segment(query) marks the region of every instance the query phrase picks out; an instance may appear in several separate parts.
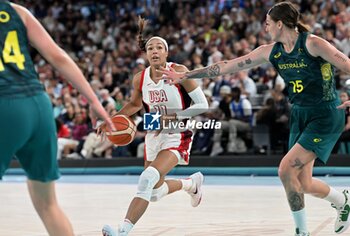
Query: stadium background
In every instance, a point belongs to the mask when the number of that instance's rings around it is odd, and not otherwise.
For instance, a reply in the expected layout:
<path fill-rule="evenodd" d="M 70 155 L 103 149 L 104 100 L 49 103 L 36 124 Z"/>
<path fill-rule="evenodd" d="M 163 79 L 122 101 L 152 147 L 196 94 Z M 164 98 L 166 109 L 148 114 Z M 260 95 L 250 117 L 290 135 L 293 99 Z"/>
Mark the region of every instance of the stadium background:
<path fill-rule="evenodd" d="M 169 61 L 183 64 L 192 69 L 208 65 L 219 60 L 229 59 L 249 53 L 252 49 L 271 41 L 264 29 L 265 12 L 276 2 L 267 0 L 247 1 L 168 1 L 163 0 L 131 1 L 106 0 L 102 1 L 28 1 L 12 1 L 23 4 L 39 19 L 54 39 L 78 64 L 103 104 L 110 112 L 114 108 L 118 111 L 129 98 L 132 91 L 131 83 L 133 75 L 147 66 L 147 60 L 138 48 L 137 37 L 137 24 L 139 14 L 147 19 L 149 23 L 144 36 L 158 35 L 166 39 L 169 45 Z M 109 147 L 100 152 L 93 153 L 89 159 L 81 153 L 85 139 L 93 132 L 88 116 L 88 108 L 86 100 L 74 89 L 33 49 L 32 53 L 40 81 L 44 84 L 51 97 L 60 137 L 64 142 L 59 142 L 60 150 L 59 160 L 62 172 L 71 174 L 98 173 L 137 174 L 141 172 L 143 161 L 137 150 L 142 142 L 144 134 L 140 128 L 136 142 L 126 147 Z M 186 167 L 176 168 L 172 174 L 186 174 L 198 169 L 207 174 L 236 174 L 273 175 L 277 174 L 277 166 L 286 150 L 288 127 L 284 126 L 275 134 L 270 122 L 262 123 L 268 127 L 268 132 L 254 132 L 254 128 L 246 134 L 240 134 L 248 149 L 230 153 L 224 146 L 229 142 L 228 134 L 223 134 L 221 143 L 225 151 L 219 155 L 212 155 L 213 131 L 197 132 L 194 142 L 190 165 Z M 285 103 L 285 93 L 276 76 L 266 72 L 272 68 L 267 65 L 249 71 L 245 74 L 233 75 L 199 81 L 212 106 L 211 110 L 199 119 L 224 119 L 213 115 L 220 109 L 218 105 L 224 96 L 231 96 L 226 88 L 239 87 L 252 105 L 254 114 L 266 108 L 265 102 L 270 98 L 279 103 L 281 115 L 288 115 L 288 103 Z M 310 31 L 323 37 L 349 56 L 350 52 L 350 1 L 306 1 L 296 1 L 303 15 L 301 20 L 310 26 Z M 315 168 L 315 173 L 322 175 L 349 175 L 350 160 L 346 142 L 342 142 L 331 158 L 326 168 L 322 166 Z M 347 83 L 349 76 L 336 71 L 337 88 L 339 92 L 348 90 Z M 8 173 L 19 173 L 18 163 L 14 160 Z M 142 112 L 134 117 L 135 121 L 142 126 Z M 244 85 L 247 77 L 253 82 L 255 89 Z M 266 141 L 271 136 L 270 145 L 259 144 L 260 140 Z"/>

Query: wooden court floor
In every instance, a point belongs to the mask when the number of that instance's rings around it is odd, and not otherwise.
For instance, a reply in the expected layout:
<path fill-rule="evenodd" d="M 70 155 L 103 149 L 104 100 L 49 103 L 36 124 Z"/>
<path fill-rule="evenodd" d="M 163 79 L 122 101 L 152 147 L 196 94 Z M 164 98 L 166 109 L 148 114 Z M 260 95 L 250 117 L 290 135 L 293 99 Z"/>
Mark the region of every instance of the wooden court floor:
<path fill-rule="evenodd" d="M 190 197 L 184 192 L 178 192 L 165 197 L 159 202 L 151 204 L 143 217 L 136 225 L 129 236 L 260 236 L 264 235 L 273 236 L 293 236 L 293 221 L 285 198 L 284 191 L 281 185 L 260 184 L 256 185 L 222 185 L 213 183 L 203 187 L 204 195 L 201 205 L 195 209 L 190 206 Z M 74 227 L 77 236 L 96 236 L 101 235 L 100 230 L 103 225 L 108 223 L 116 226 L 124 217 L 129 203 L 134 195 L 137 185 L 128 183 L 122 184 L 78 182 L 74 183 L 66 182 L 57 182 L 57 190 L 59 201 L 64 210 L 70 218 Z M 31 204 L 24 181 L 9 181 L 3 180 L 0 184 L 0 236 L 14 235 L 19 236 L 42 236 L 47 235 Z M 335 213 L 328 202 L 307 196 L 306 199 L 308 223 L 312 236 L 328 236 L 335 235 L 333 228 Z M 339 190 L 344 189 L 340 186 L 336 186 Z M 342 235 L 350 235 L 349 231 Z"/>

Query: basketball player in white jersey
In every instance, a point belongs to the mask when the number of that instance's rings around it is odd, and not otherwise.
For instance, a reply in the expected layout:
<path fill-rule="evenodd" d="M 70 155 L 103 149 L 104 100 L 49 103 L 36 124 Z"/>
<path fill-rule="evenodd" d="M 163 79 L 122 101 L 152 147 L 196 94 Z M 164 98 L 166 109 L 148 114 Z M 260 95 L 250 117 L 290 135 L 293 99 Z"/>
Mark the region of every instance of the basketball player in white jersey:
<path fill-rule="evenodd" d="M 126 216 L 123 222 L 116 231 L 109 225 L 104 226 L 102 230 L 104 236 L 126 236 L 130 232 L 134 225 L 141 217 L 147 208 L 150 201 L 157 201 L 166 195 L 180 190 L 184 190 L 191 195 L 191 203 L 193 207 L 198 206 L 202 198 L 201 186 L 203 182 L 203 176 L 199 171 L 186 179 L 165 179 L 165 176 L 178 164 L 188 164 L 189 160 L 189 153 L 192 142 L 192 131 L 188 130 L 182 130 L 184 131 L 171 133 L 162 131 L 161 133 L 150 132 L 146 135 L 145 142 L 145 169 L 140 176 L 136 194 L 129 206 Z M 168 50 L 167 42 L 162 37 L 152 37 L 146 41 L 142 39 L 142 32 L 146 22 L 140 18 L 139 23 L 140 32 L 138 38 L 141 49 L 146 52 L 150 66 L 145 69 L 134 76 L 133 82 L 134 90 L 130 102 L 124 106 L 118 114 L 130 116 L 139 111 L 144 104 L 146 112 L 158 112 L 162 115 L 161 119 L 166 120 L 181 120 L 185 118 L 192 117 L 204 112 L 208 109 L 208 104 L 204 94 L 194 80 L 184 80 L 184 83 L 175 86 L 167 84 L 163 80 L 159 80 L 159 75 L 156 74 L 156 70 L 160 67 L 172 68 L 176 71 L 183 72 L 188 71 L 185 66 L 167 62 Z"/>

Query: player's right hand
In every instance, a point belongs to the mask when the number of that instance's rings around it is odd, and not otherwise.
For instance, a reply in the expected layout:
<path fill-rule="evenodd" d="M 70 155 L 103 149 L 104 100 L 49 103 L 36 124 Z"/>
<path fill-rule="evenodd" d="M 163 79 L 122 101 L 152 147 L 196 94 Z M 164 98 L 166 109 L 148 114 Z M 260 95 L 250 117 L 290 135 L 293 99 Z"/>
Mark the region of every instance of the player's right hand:
<path fill-rule="evenodd" d="M 350 107 L 350 100 L 348 101 L 346 101 L 342 104 L 336 107 L 339 109 L 344 109 L 348 107 Z"/>
<path fill-rule="evenodd" d="M 90 116 L 92 123 L 92 124 L 95 129 L 99 128 L 101 129 L 103 125 L 106 131 L 117 131 L 111 119 L 108 114 L 99 102 L 97 101 L 98 102 L 91 103 L 90 106 Z M 99 118 L 103 120 L 104 122 L 97 127 L 97 118 Z"/>

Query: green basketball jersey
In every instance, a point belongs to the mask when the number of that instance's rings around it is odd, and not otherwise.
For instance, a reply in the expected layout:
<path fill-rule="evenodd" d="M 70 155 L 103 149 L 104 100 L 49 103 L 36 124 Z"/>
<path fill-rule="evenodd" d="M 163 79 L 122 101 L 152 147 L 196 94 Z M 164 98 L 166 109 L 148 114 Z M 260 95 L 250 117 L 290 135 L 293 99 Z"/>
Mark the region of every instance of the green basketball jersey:
<path fill-rule="evenodd" d="M 43 85 L 39 82 L 38 77 L 29 53 L 26 27 L 17 13 L 7 1 L 0 1 L 0 97 L 21 97 L 32 96 L 44 91 Z"/>
<path fill-rule="evenodd" d="M 270 61 L 284 80 L 288 90 L 288 94 L 290 102 L 296 104 L 304 106 L 315 105 L 335 100 L 337 96 L 335 87 L 334 72 L 333 66 L 331 64 L 319 57 L 314 57 L 310 55 L 306 47 L 306 39 L 309 33 L 300 33 L 294 48 L 289 54 L 284 49 L 282 43 L 276 43 L 273 48 L 269 57 Z"/>

